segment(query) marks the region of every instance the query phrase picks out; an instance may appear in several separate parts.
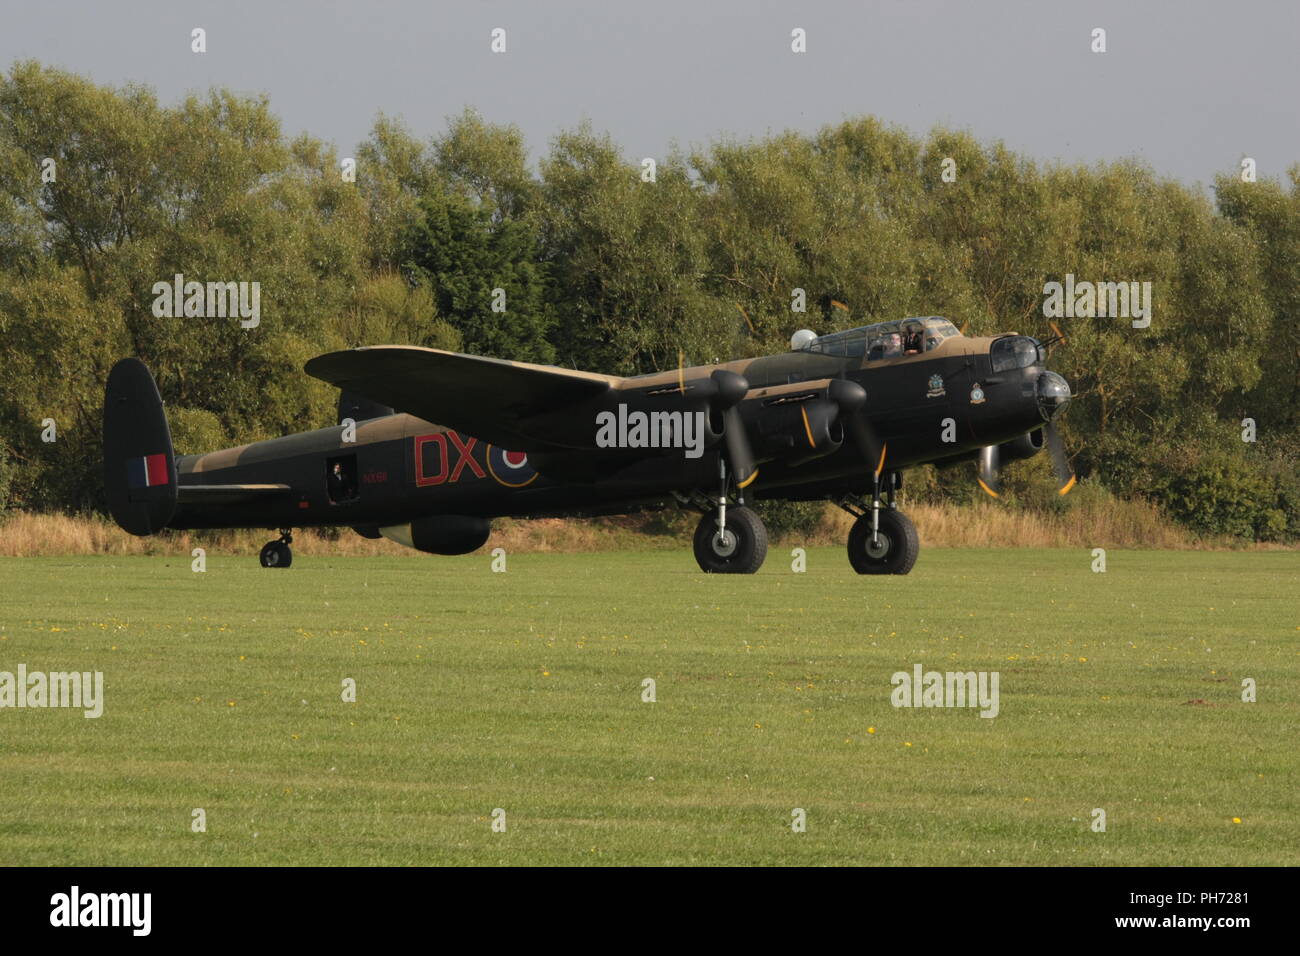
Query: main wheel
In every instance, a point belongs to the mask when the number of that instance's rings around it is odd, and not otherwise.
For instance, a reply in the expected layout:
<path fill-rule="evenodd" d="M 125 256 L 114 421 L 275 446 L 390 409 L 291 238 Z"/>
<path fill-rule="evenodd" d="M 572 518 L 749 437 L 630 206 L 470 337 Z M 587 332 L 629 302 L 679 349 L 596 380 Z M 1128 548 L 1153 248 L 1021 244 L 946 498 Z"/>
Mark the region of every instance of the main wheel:
<path fill-rule="evenodd" d="M 753 574 L 760 568 L 766 556 L 768 543 L 766 529 L 758 515 L 749 508 L 738 506 L 727 509 L 725 532 L 719 536 L 715 514 L 711 512 L 703 516 L 694 535 L 694 554 L 701 569 L 707 573 L 724 573 Z"/>
<path fill-rule="evenodd" d="M 854 570 L 860 574 L 907 574 L 912 570 L 919 552 L 919 539 L 913 523 L 900 511 L 883 508 L 879 511 L 877 540 L 873 543 L 870 512 L 859 517 L 851 528 L 847 545 L 849 560 Z"/>
<path fill-rule="evenodd" d="M 292 554 L 290 546 L 284 541 L 276 540 L 267 543 L 261 550 L 259 558 L 262 567 L 271 568 L 288 568 L 292 561 Z"/>

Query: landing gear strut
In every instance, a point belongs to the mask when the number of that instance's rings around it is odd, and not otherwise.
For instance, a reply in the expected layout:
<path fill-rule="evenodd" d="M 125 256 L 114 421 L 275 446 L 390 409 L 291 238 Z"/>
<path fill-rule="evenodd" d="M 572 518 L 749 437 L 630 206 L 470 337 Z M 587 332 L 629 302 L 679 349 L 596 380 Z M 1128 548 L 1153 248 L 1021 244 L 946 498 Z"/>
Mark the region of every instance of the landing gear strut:
<path fill-rule="evenodd" d="M 686 499 L 682 502 L 692 504 L 703 513 L 694 535 L 694 554 L 701 569 L 707 573 L 753 574 L 760 568 L 766 556 L 768 543 L 766 530 L 757 513 L 745 506 L 742 490 L 736 489 L 736 503 L 728 510 L 727 499 L 731 483 L 725 461 L 719 461 L 720 490 L 716 501 L 697 492 L 695 500 Z"/>
<path fill-rule="evenodd" d="M 289 568 L 292 562 L 292 552 L 290 546 L 292 542 L 291 529 L 280 529 L 280 538 L 267 543 L 261 550 L 259 558 L 261 566 L 267 568 Z"/>
<path fill-rule="evenodd" d="M 896 473 L 890 472 L 882 483 L 880 476 L 873 476 L 872 500 L 868 503 L 855 496 L 845 497 L 838 502 L 841 508 L 856 517 L 848 538 L 847 549 L 851 566 L 858 574 L 907 574 L 912 570 L 919 552 L 919 540 L 913 523 L 895 507 L 898 484 Z M 880 498 L 883 483 L 886 496 L 885 502 Z"/>

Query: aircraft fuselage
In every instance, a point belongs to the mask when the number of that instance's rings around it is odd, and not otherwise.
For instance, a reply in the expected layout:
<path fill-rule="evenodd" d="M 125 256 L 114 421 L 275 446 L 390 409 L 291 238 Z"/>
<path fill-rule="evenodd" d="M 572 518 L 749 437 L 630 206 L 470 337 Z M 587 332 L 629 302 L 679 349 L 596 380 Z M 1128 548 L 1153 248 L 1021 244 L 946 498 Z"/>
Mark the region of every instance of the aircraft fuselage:
<path fill-rule="evenodd" d="M 181 502 L 168 525 L 175 528 L 347 526 L 373 529 L 436 514 L 488 517 L 619 514 L 667 499 L 671 493 L 696 489 L 711 492 L 717 482 L 721 444 L 715 444 L 693 461 L 674 448 L 619 473 L 617 450 L 523 455 L 403 413 L 358 422 L 352 430 L 337 425 L 206 454 L 178 456 L 176 467 L 178 486 L 235 484 L 288 486 L 284 493 L 241 501 L 237 507 L 219 501 Z M 990 339 L 952 337 L 930 352 L 872 361 L 796 351 L 721 365 L 747 378 L 751 389 L 739 409 L 747 423 L 759 428 L 764 402 L 806 382 L 847 377 L 867 390 L 865 413 L 886 445 L 885 468 L 893 470 L 976 452 L 981 447 L 1013 439 L 1042 424 L 1034 396 L 1041 363 L 994 374 L 990 365 Z M 847 439 L 838 450 L 793 466 L 778 459 L 761 462 L 758 475 L 748 489 L 758 497 L 823 497 L 836 491 L 857 492 L 868 486 L 871 471 Z M 652 391 L 709 371 L 706 367 L 657 373 L 628 381 L 631 388 Z M 329 478 L 337 462 L 344 477 L 341 482 Z"/>

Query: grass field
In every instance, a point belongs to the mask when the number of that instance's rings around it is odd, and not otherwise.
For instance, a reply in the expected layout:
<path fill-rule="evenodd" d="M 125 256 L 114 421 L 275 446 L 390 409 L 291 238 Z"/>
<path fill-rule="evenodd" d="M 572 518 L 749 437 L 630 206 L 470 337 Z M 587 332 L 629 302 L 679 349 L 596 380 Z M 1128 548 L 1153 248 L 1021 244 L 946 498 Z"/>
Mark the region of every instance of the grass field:
<path fill-rule="evenodd" d="M 775 550 L 757 577 L 703 576 L 684 545 L 682 552 L 511 555 L 507 574 L 491 573 L 489 556 L 417 559 L 300 557 L 289 571 L 263 571 L 252 557 L 211 553 L 201 575 L 184 558 L 164 557 L 0 558 L 0 671 L 103 671 L 106 707 L 98 720 L 70 710 L 0 709 L 0 864 L 928 864 L 1213 865 L 1296 864 L 1300 852 L 1300 553 L 1109 552 L 1107 573 L 1093 573 L 1088 550 L 925 550 L 910 577 L 856 577 L 839 549 L 811 549 L 806 574 L 791 573 L 789 554 Z M 894 709 L 889 676 L 918 662 L 929 669 L 1000 672 L 1000 716 L 985 720 L 969 709 Z M 1242 678 L 1258 681 L 1258 703 L 1242 702 Z M 807 832 L 791 832 L 792 809 L 807 810 Z M 207 832 L 191 832 L 192 809 L 206 811 Z M 1093 808 L 1107 811 L 1106 833 L 1091 831 Z M 356 680 L 357 702 L 342 702 L 343 679 Z M 506 832 L 492 832 L 493 808 L 506 810 Z M 642 702 L 643 679 L 655 679 L 657 702 Z"/>

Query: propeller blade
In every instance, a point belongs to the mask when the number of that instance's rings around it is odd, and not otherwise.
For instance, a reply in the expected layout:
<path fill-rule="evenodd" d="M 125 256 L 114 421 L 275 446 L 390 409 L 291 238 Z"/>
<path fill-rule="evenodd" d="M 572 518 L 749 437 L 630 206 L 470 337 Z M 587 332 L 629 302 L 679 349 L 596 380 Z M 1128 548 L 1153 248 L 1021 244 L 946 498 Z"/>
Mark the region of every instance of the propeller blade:
<path fill-rule="evenodd" d="M 715 391 L 709 402 L 722 413 L 724 432 L 724 448 L 728 466 L 740 489 L 746 488 L 758 475 L 752 449 L 738 405 L 749 390 L 749 383 L 743 376 L 725 369 L 717 369 L 710 376 Z"/>
<path fill-rule="evenodd" d="M 1059 482 L 1058 495 L 1064 496 L 1070 492 L 1076 484 L 1077 480 L 1070 467 L 1062 438 L 1054 422 L 1049 422 L 1044 427 L 1045 435 L 1054 470 Z"/>
<path fill-rule="evenodd" d="M 745 320 L 747 326 L 751 335 L 751 337 L 756 334 L 756 331 L 751 320 L 743 306 L 736 302 L 738 308 Z"/>
<path fill-rule="evenodd" d="M 1059 327 L 1053 322 L 1049 321 L 1049 325 L 1053 332 L 1052 336 L 1042 340 L 1040 344 L 1046 349 L 1049 356 L 1058 345 L 1064 345 L 1067 341 L 1066 337 Z"/>
<path fill-rule="evenodd" d="M 738 488 L 742 489 L 749 485 L 757 476 L 758 470 L 754 463 L 752 450 L 739 409 L 733 406 L 723 412 L 725 451 L 730 471 L 735 478 Z"/>
<path fill-rule="evenodd" d="M 878 478 L 883 472 L 887 454 L 887 443 L 882 441 L 862 408 L 866 404 L 867 394 L 861 386 L 849 380 L 841 379 L 831 383 L 829 395 L 839 405 L 841 420 L 865 461 Z"/>
<path fill-rule="evenodd" d="M 854 414 L 850 421 L 850 431 L 857 446 L 862 453 L 865 461 L 877 478 L 883 473 L 887 456 L 887 443 L 881 440 L 865 415 Z"/>
<path fill-rule="evenodd" d="M 981 447 L 979 454 L 978 476 L 977 480 L 982 490 L 992 497 L 999 498 L 1001 493 L 1000 474 L 1000 457 L 998 448 L 995 444 Z"/>

